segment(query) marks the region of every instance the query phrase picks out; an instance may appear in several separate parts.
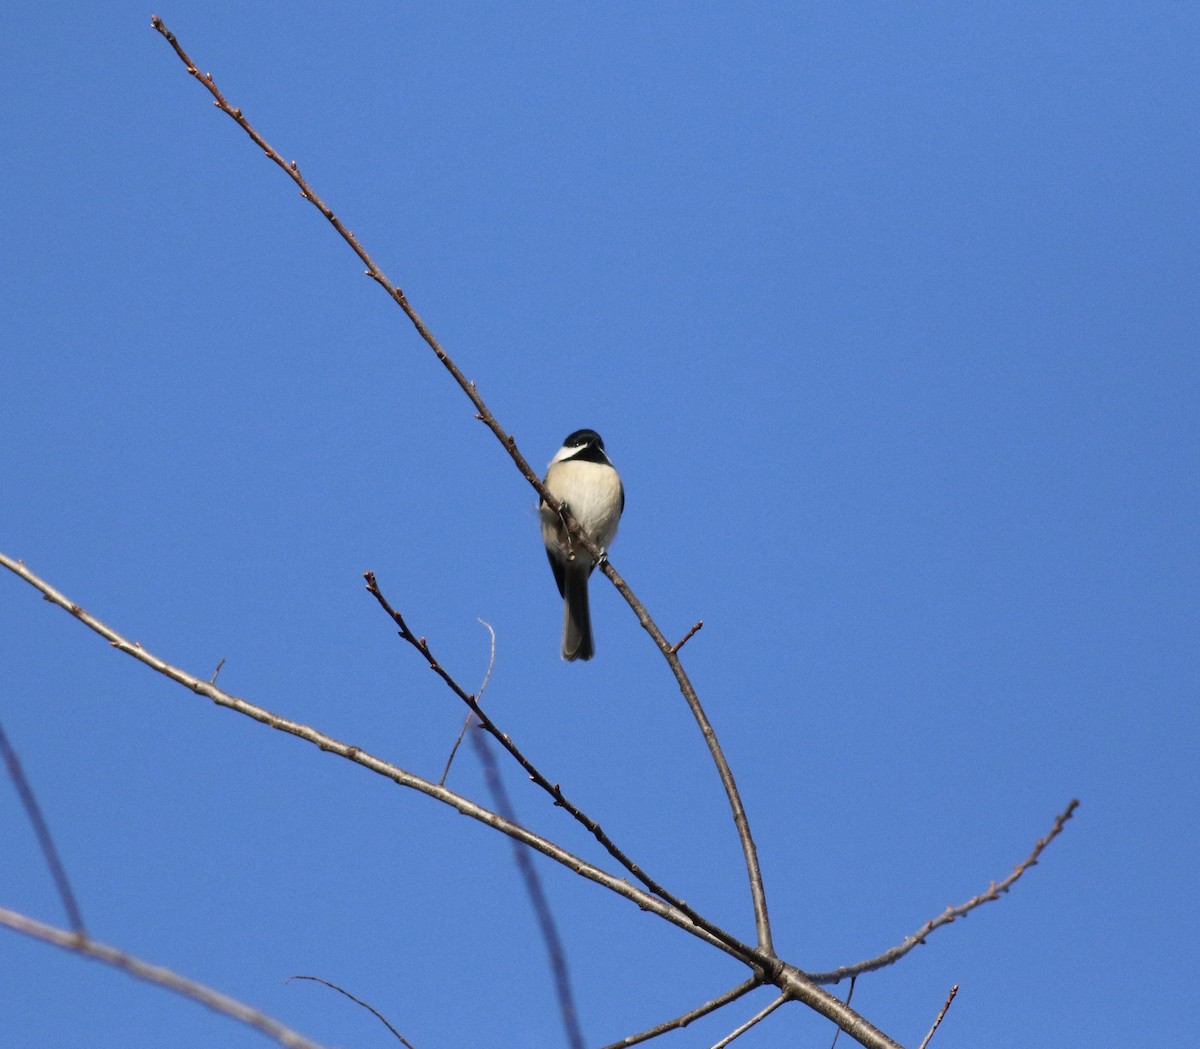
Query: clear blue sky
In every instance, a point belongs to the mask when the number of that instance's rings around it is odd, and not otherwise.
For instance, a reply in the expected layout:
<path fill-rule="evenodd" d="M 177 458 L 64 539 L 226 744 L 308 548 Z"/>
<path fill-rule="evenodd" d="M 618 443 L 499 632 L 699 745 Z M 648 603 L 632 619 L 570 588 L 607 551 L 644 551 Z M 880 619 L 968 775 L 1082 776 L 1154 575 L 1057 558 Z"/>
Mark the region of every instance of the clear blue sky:
<path fill-rule="evenodd" d="M 307 176 L 396 280 L 539 467 L 575 427 L 598 428 L 624 478 L 629 501 L 612 559 L 672 637 L 705 620 L 685 658 L 738 776 L 759 844 L 780 953 L 819 970 L 873 956 L 1010 871 L 1074 795 L 1079 816 L 1018 888 L 855 990 L 867 1017 L 915 1047 L 952 984 L 962 987 L 935 1047 L 1173 1045 L 1194 1011 L 1198 649 L 1198 6 L 1178 3 L 452 4 L 183 3 L 157 9 L 200 65 Z M 707 755 L 663 664 L 611 586 L 595 585 L 596 660 L 567 666 L 556 655 L 561 610 L 539 541 L 533 495 L 404 319 L 324 222 L 192 81 L 136 3 L 9 4 L 1 15 L 0 318 L 0 544 L 104 620 L 174 662 L 245 697 L 436 779 L 463 714 L 362 591 L 365 568 L 467 684 L 483 677 L 491 622 L 498 648 L 485 703 L 517 741 L 661 881 L 737 934 L 753 933 L 738 845 Z M 6 573 L 0 578 L 0 716 L 41 796 L 93 934 L 256 1004 L 330 1045 L 395 1045 L 373 1018 L 314 985 L 282 983 L 296 972 L 329 978 L 376 1005 L 417 1047 L 562 1045 L 546 964 L 505 839 L 345 763 L 213 706 L 131 662 Z M 601 1045 L 683 1011 L 744 978 L 728 959 L 547 863 L 540 863 L 566 939 L 588 1044 Z M 12 1047 L 260 1046 L 260 1036 L 188 1003 L 0 929 L 0 1026 Z M 0 787 L 0 903 L 55 922 L 62 914 L 10 786 Z M 825 1046 L 830 1027 L 795 1007 L 775 1015 L 738 1046 Z M 509 784 L 528 823 L 598 862 L 598 851 L 514 774 Z M 762 993 L 659 1045 L 708 1046 L 770 1000 Z M 474 756 L 462 753 L 450 785 L 485 798 Z"/>

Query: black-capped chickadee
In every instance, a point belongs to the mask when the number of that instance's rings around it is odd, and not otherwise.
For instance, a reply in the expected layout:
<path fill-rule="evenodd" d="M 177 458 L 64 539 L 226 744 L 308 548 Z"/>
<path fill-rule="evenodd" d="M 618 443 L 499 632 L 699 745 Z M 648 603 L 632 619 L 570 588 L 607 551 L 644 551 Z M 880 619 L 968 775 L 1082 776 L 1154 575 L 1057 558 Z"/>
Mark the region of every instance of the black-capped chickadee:
<path fill-rule="evenodd" d="M 601 549 L 605 551 L 615 536 L 624 504 L 623 486 L 617 472 L 606 454 L 601 436 L 593 430 L 583 429 L 571 433 L 549 464 L 543 484 L 555 499 L 566 502 L 568 511 Z M 560 594 L 564 600 L 564 622 L 561 654 L 564 660 L 591 659 L 595 651 L 591 632 L 588 595 L 588 579 L 596 564 L 586 550 L 570 541 L 559 514 L 543 501 L 540 505 L 541 529 L 547 553 Z"/>

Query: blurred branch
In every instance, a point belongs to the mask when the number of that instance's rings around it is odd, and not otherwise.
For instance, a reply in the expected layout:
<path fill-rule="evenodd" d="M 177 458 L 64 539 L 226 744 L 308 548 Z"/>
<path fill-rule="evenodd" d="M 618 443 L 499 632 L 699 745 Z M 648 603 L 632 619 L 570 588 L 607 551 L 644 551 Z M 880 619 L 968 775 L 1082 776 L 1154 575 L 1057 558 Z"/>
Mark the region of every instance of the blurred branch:
<path fill-rule="evenodd" d="M 106 944 L 91 939 L 81 932 L 72 932 L 42 923 L 12 910 L 0 907 L 0 924 L 25 935 L 102 962 L 138 979 L 166 988 L 257 1030 L 290 1049 L 324 1049 L 321 1045 L 296 1032 L 263 1013 L 213 989 L 184 977 L 165 967 L 150 964 Z"/>
<path fill-rule="evenodd" d="M 376 1016 L 401 1043 L 408 1049 L 415 1049 L 412 1045 L 381 1013 L 368 1003 L 360 999 L 343 988 L 331 982 L 319 977 L 308 975 L 295 975 L 287 979 L 284 983 L 289 983 L 294 980 L 300 980 L 316 982 L 336 991 Z"/>
<path fill-rule="evenodd" d="M 998 883 L 992 882 L 987 891 L 957 906 L 949 906 L 942 914 L 928 922 L 897 946 L 872 959 L 824 973 L 808 973 L 808 978 L 818 984 L 829 984 L 893 964 L 917 946 L 924 943 L 927 936 L 935 930 L 951 923 L 986 903 L 999 899 L 1027 870 L 1036 865 L 1043 851 L 1060 833 L 1079 805 L 1078 799 L 1073 799 L 1064 811 L 1057 816 L 1049 833 L 1037 842 L 1031 854 L 1013 870 L 1010 875 Z"/>
<path fill-rule="evenodd" d="M 762 985 L 762 980 L 757 977 L 752 977 L 736 987 L 694 1009 L 675 1018 L 661 1023 L 644 1031 L 605 1046 L 601 1049 L 625 1049 L 673 1030 L 685 1027 L 696 1020 L 729 1004 Z"/>
<path fill-rule="evenodd" d="M 512 844 L 515 862 L 531 902 L 539 929 L 546 947 L 560 1011 L 568 1044 L 573 1049 L 584 1049 L 585 1045 L 569 975 L 566 955 L 549 902 L 545 895 L 540 877 L 529 853 L 523 845 L 515 840 Z M 504 784 L 494 755 L 485 736 L 479 732 L 472 732 L 470 738 L 482 767 L 485 782 L 492 796 L 496 810 L 506 819 L 517 824 L 515 811 Z"/>
<path fill-rule="evenodd" d="M 0 753 L 31 823 L 45 860 L 53 878 L 73 932 L 80 936 L 86 935 L 82 915 L 49 829 L 31 786 L 22 768 L 17 754 L 0 725 Z"/>
<path fill-rule="evenodd" d="M 378 283 L 407 316 L 420 335 L 476 409 L 476 418 L 485 424 L 509 454 L 517 468 L 542 499 L 562 515 L 570 535 L 600 563 L 599 567 L 623 596 L 664 657 L 700 729 L 725 790 L 744 855 L 751 892 L 759 951 L 766 955 L 774 955 L 760 864 L 744 808 L 731 770 L 696 693 L 677 656 L 677 652 L 626 583 L 592 539 L 584 533 L 561 501 L 553 499 L 518 448 L 514 436 L 506 432 L 493 415 L 474 385 L 448 355 L 399 287 L 390 281 L 352 233 L 301 175 L 296 161 L 287 162 L 246 119 L 241 109 L 231 105 L 216 85 L 211 74 L 202 74 L 158 15 L 152 16 L 152 27 L 164 37 L 188 71 L 212 96 L 215 106 L 232 118 L 260 149 L 297 185 L 303 198 L 316 207 L 368 269 L 366 274 Z"/>

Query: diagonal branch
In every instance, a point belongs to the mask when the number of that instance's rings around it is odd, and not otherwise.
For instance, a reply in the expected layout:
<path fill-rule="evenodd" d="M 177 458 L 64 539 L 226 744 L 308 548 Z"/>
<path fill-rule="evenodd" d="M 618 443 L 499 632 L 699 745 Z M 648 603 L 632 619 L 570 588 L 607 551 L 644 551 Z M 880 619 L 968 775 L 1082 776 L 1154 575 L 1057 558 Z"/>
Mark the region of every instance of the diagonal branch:
<path fill-rule="evenodd" d="M 448 355 L 399 287 L 390 281 L 353 234 L 301 175 L 296 161 L 287 162 L 246 119 L 241 109 L 231 105 L 216 85 L 211 74 L 202 74 L 158 15 L 152 17 L 152 27 L 164 37 L 191 74 L 213 97 L 215 106 L 230 117 L 298 187 L 303 198 L 315 206 L 365 265 L 367 274 L 379 284 L 404 313 L 476 409 L 476 417 L 488 427 L 510 456 L 520 472 L 542 499 L 557 510 L 567 524 L 570 536 L 601 564 L 603 571 L 628 603 L 665 658 L 706 742 L 725 790 L 744 855 L 754 911 L 759 952 L 773 957 L 774 953 L 760 865 L 748 820 L 732 773 L 696 693 L 673 648 L 623 578 L 612 567 L 603 552 L 568 513 L 564 503 L 551 497 L 519 449 L 512 434 L 506 432 L 487 406 L 474 384 Z"/>
<path fill-rule="evenodd" d="M 264 1013 L 211 988 L 182 976 L 167 968 L 151 964 L 104 943 L 91 939 L 80 931 L 73 932 L 43 923 L 6 908 L 0 908 L 0 924 L 28 936 L 105 963 L 138 979 L 166 988 L 257 1030 L 289 1049 L 324 1049 L 321 1045 L 285 1026 Z"/>
<path fill-rule="evenodd" d="M 893 964 L 917 946 L 924 943 L 928 935 L 937 929 L 949 924 L 984 904 L 998 899 L 1012 887 L 1028 869 L 1036 865 L 1043 851 L 1060 833 L 1079 805 L 1078 799 L 1073 799 L 1064 811 L 1057 816 L 1049 833 L 1037 842 L 1030 855 L 999 883 L 992 882 L 987 891 L 957 906 L 950 906 L 939 916 L 929 921 L 901 943 L 875 958 L 828 972 L 805 974 L 816 984 L 830 984 Z"/>
<path fill-rule="evenodd" d="M 411 630 L 402 614 L 394 608 L 380 590 L 373 572 L 365 572 L 367 589 L 398 628 L 400 637 L 414 647 L 453 693 L 464 702 L 483 728 L 517 761 L 533 783 L 550 795 L 556 806 L 563 809 L 592 834 L 611 856 L 653 893 L 690 918 L 698 926 L 721 940 L 728 935 L 666 889 L 649 875 L 621 849 L 612 840 L 597 822 L 580 809 L 566 797 L 558 783 L 552 783 L 519 749 L 508 734 L 501 731 L 480 706 L 475 695 L 468 693 L 434 656 L 425 637 L 419 637 Z M 749 950 L 748 946 L 734 938 L 728 945 L 741 950 Z"/>

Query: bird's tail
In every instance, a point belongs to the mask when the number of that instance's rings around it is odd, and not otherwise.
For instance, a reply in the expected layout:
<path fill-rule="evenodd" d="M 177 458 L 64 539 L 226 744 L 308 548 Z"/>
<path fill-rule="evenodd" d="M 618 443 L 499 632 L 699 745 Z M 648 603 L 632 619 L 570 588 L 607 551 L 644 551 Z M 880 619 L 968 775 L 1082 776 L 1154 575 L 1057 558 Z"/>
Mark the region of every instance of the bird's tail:
<path fill-rule="evenodd" d="M 594 656 L 594 647 L 590 622 L 588 591 L 588 578 L 591 571 L 568 567 L 564 573 L 564 614 L 562 656 L 566 661 L 589 660 Z"/>

